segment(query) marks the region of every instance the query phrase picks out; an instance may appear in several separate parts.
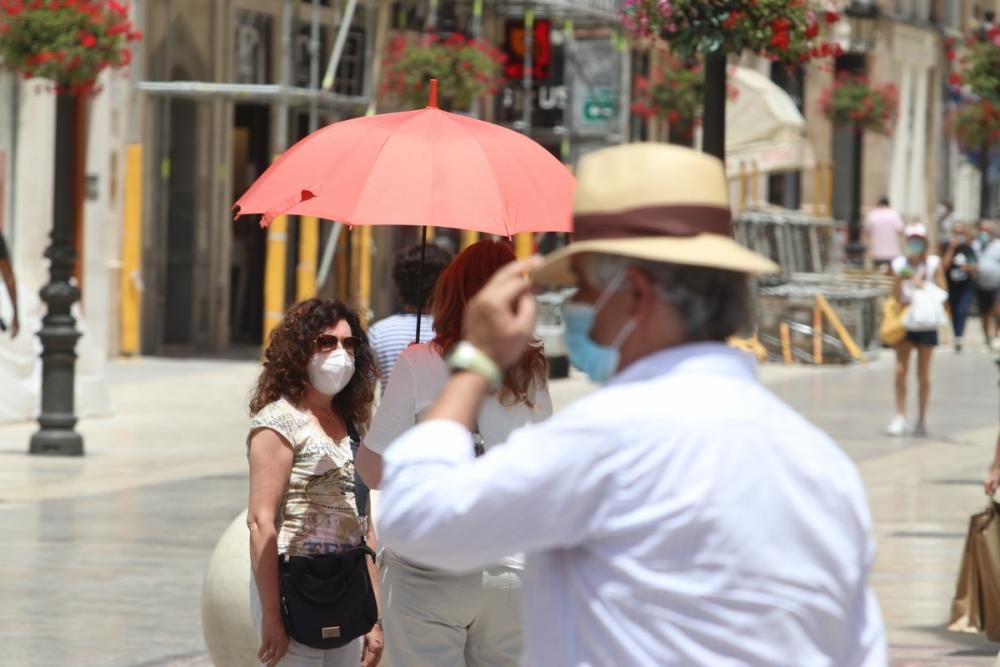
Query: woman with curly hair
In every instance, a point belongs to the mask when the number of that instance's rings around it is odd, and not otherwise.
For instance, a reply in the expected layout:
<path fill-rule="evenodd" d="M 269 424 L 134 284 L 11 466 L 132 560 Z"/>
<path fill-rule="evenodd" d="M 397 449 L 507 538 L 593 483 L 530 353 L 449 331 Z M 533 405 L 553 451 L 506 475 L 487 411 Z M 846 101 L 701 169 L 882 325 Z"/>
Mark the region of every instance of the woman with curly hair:
<path fill-rule="evenodd" d="M 457 575 L 408 562 L 385 551 L 382 570 L 383 611 L 390 663 L 407 667 L 473 666 L 478 667 L 513 667 L 519 664 L 522 645 L 520 618 L 520 573 L 523 569 L 523 557 L 515 554 L 485 570 Z M 422 418 L 424 412 L 432 406 L 450 375 L 444 360 L 461 339 L 465 305 L 484 286 L 498 269 L 516 259 L 509 243 L 484 240 L 465 249 L 440 275 L 432 302 L 435 337 L 430 343 L 411 346 L 399 357 L 370 430 L 358 452 L 358 468 L 366 483 L 377 489 L 382 477 L 382 454 L 391 443 Z M 505 373 L 500 391 L 485 402 L 479 414 L 475 437 L 477 454 L 487 453 L 491 446 L 505 441 L 514 429 L 549 418 L 553 410 L 546 383 L 547 367 L 541 343 L 528 349 L 519 363 Z"/>
<path fill-rule="evenodd" d="M 380 622 L 365 636 L 339 649 L 321 650 L 290 640 L 283 622 L 279 584 L 279 555 L 312 556 L 335 553 L 358 546 L 365 540 L 374 548 L 374 532 L 367 515 L 367 489 L 355 487 L 354 450 L 351 433 L 364 434 L 370 421 L 377 372 L 368 340 L 356 312 L 337 300 L 311 299 L 293 306 L 270 335 L 263 366 L 250 402 L 252 422 L 247 441 L 250 476 L 248 519 L 252 565 L 251 606 L 261 641 L 258 657 L 267 667 L 378 665 L 383 643 Z M 369 560 L 369 571 L 378 596 L 378 570 Z"/>

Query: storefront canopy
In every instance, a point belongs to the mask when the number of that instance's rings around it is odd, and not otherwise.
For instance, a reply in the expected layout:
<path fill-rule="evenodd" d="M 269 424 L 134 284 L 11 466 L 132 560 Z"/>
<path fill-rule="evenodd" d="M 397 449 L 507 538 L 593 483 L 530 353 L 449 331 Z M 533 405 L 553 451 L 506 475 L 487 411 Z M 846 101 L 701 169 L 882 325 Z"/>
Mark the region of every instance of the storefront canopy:
<path fill-rule="evenodd" d="M 736 90 L 736 100 L 731 99 L 727 105 L 726 145 L 727 170 L 732 178 L 739 173 L 741 164 L 749 171 L 755 166 L 759 173 L 805 170 L 815 167 L 815 154 L 805 135 L 805 119 L 790 96 L 770 79 L 756 71 L 741 67 L 730 68 L 729 77 L 730 86 Z"/>

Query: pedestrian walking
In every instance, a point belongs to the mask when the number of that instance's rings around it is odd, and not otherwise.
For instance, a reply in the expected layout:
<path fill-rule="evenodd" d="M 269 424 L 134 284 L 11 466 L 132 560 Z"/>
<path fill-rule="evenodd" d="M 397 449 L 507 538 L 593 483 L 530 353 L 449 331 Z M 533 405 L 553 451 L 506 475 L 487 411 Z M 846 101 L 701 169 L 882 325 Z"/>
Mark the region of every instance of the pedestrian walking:
<path fill-rule="evenodd" d="M 987 349 L 997 349 L 997 322 L 1000 292 L 1000 241 L 997 237 L 997 229 L 993 223 L 985 221 L 980 224 L 979 233 L 972 246 L 977 255 L 977 270 L 975 278 L 977 305 Z"/>
<path fill-rule="evenodd" d="M 436 568 L 433 560 L 412 561 L 385 549 L 382 566 L 382 591 L 387 653 L 392 664 L 409 667 L 467 666 L 472 667 L 514 667 L 520 664 L 522 645 L 520 598 L 523 556 L 511 553 L 497 554 L 495 561 L 464 572 L 446 572 Z M 449 371 L 444 359 L 461 340 L 465 306 L 499 268 L 515 261 L 514 253 L 507 242 L 481 241 L 465 249 L 442 274 L 433 301 L 436 335 L 431 342 L 410 347 L 400 357 L 359 455 L 359 466 L 366 482 L 375 487 L 382 481 L 381 456 L 389 445 L 422 419 L 448 381 Z M 550 418 L 553 409 L 546 384 L 546 360 L 539 342 L 533 342 L 506 372 L 496 394 L 484 400 L 475 418 L 476 446 L 485 452 L 505 441 L 516 428 Z"/>
<path fill-rule="evenodd" d="M 951 228 L 950 236 L 944 254 L 943 261 L 948 289 L 948 295 L 954 339 L 954 348 L 956 352 L 961 352 L 966 321 L 975 295 L 974 279 L 977 267 L 977 257 L 969 239 L 965 225 L 961 223 L 954 223 Z"/>
<path fill-rule="evenodd" d="M 685 148 L 658 144 L 630 144 L 589 153 L 578 165 L 574 242 L 546 258 L 506 265 L 467 307 L 463 337 L 447 361 L 453 373 L 424 421 L 386 449 L 380 530 L 384 544 L 402 557 L 460 572 L 478 568 L 512 552 L 527 552 L 522 598 L 526 665 L 714 666 L 729 663 L 774 667 L 810 665 L 884 666 L 887 661 L 881 615 L 867 581 L 875 552 L 865 494 L 857 470 L 836 444 L 759 384 L 754 358 L 726 346 L 728 337 L 752 328 L 753 299 L 748 275 L 778 270 L 773 263 L 733 241 L 728 186 L 721 160 Z M 604 386 L 543 423 L 520 429 L 480 458 L 473 455 L 471 434 L 483 401 L 502 385 L 503 369 L 515 365 L 534 338 L 535 306 L 526 272 L 536 268 L 539 283 L 578 287 L 565 312 L 566 340 L 572 362 Z"/>
<path fill-rule="evenodd" d="M 429 244 L 422 250 L 419 244 L 400 251 L 394 259 L 392 275 L 397 295 L 402 304 L 402 310 L 373 324 L 369 330 L 369 337 L 382 383 L 383 392 L 397 358 L 416 338 L 417 312 L 421 311 L 420 340 L 427 341 L 433 337 L 433 319 L 429 311 L 430 299 L 440 274 L 452 259 L 451 253 L 435 244 Z"/>
<path fill-rule="evenodd" d="M 365 558 L 363 546 L 375 548 L 375 537 L 367 506 L 367 489 L 356 483 L 353 451 L 370 420 L 376 380 L 375 361 L 357 313 L 339 301 L 311 299 L 293 306 L 270 335 L 263 367 L 251 399 L 252 424 L 247 439 L 250 479 L 248 518 L 252 564 L 251 609 L 261 642 L 258 657 L 263 665 L 286 667 L 376 667 L 384 644 L 377 616 L 378 574 L 373 558 Z M 371 608 L 336 610 L 360 626 L 365 614 L 376 613 L 363 635 L 340 648 L 324 650 L 289 637 L 288 627 L 301 628 L 314 620 L 287 603 L 286 576 L 279 577 L 279 567 L 290 577 L 297 572 L 286 565 L 299 557 L 309 557 L 326 571 L 350 573 L 356 577 L 369 577 L 375 589 Z M 330 637 L 348 640 L 337 625 Z M 315 629 L 326 639 L 330 627 Z M 355 600 L 350 594 L 342 602 Z"/>
<path fill-rule="evenodd" d="M 12 312 L 9 324 L 0 317 L 0 330 L 9 331 L 11 338 L 16 338 L 19 332 L 20 327 L 18 311 L 18 303 L 16 281 L 15 275 L 13 270 L 8 248 L 4 237 L 0 233 L 0 278 L 2 278 L 12 306 Z"/>
<path fill-rule="evenodd" d="M 883 272 L 888 272 L 891 262 L 901 254 L 900 237 L 904 230 L 904 221 L 898 212 L 891 207 L 887 197 L 882 197 L 877 207 L 871 210 L 866 217 L 864 225 L 863 234 L 868 254 L 875 268 Z"/>
<path fill-rule="evenodd" d="M 907 330 L 905 338 L 896 344 L 895 388 L 896 414 L 886 430 L 889 435 L 902 436 L 907 432 L 906 416 L 907 381 L 910 359 L 915 349 L 917 354 L 918 396 L 918 419 L 912 430 L 914 436 L 922 437 L 927 435 L 926 424 L 927 407 L 930 394 L 930 369 L 933 352 L 938 343 L 938 329 L 942 321 L 915 324 L 904 315 L 903 323 Z M 912 305 L 916 292 L 928 284 L 935 285 L 944 291 L 946 285 L 940 256 L 928 254 L 929 246 L 926 227 L 920 223 L 906 227 L 906 254 L 896 258 L 892 263 L 891 270 L 895 278 L 893 292 L 897 301 L 905 307 Z"/>

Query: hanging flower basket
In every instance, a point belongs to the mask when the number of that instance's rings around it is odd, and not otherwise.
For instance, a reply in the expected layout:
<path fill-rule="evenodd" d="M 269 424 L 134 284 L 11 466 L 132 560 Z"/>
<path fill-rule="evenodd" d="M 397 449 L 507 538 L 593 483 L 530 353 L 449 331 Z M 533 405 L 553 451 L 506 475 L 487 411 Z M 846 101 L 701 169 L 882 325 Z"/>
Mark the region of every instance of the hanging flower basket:
<path fill-rule="evenodd" d="M 120 67 L 129 64 L 131 57 L 129 42 L 140 39 L 142 35 L 133 29 L 125 6 L 114 0 L 0 0 L 0 58 L 5 68 L 19 73 L 25 78 L 43 78 L 54 82 L 61 92 L 75 93 L 94 92 L 97 76 L 107 67 Z"/>
<path fill-rule="evenodd" d="M 951 133 L 959 144 L 963 152 L 972 156 L 981 154 L 984 149 L 993 151 L 1000 143 L 1000 108 L 988 100 L 967 101 L 951 114 L 948 120 L 948 127 Z"/>
<path fill-rule="evenodd" d="M 624 29 L 636 41 L 662 39 L 668 43 L 672 51 L 683 59 L 711 53 L 740 53 L 746 50 L 789 64 L 804 63 L 816 58 L 840 55 L 840 46 L 822 40 L 823 25 L 836 23 L 841 18 L 835 11 L 815 12 L 806 0 L 636 0 L 625 0 L 620 16 Z"/>
<path fill-rule="evenodd" d="M 898 92 L 892 84 L 872 85 L 863 77 L 847 76 L 839 76 L 833 84 L 821 93 L 819 104 L 822 112 L 835 127 L 854 127 L 887 135 L 892 132 L 898 112 Z"/>
<path fill-rule="evenodd" d="M 485 41 L 468 39 L 459 34 L 454 34 L 443 40 L 438 35 L 423 35 L 418 42 L 412 42 L 402 35 L 397 35 L 390 43 L 385 61 L 386 73 L 383 86 L 384 90 L 394 95 L 399 103 L 410 108 L 426 107 L 428 81 L 438 79 L 442 109 L 458 111 L 468 110 L 474 100 L 486 94 L 493 94 L 502 82 L 501 67 L 506 58 L 500 51 Z"/>
<path fill-rule="evenodd" d="M 959 44 L 952 38 L 946 40 L 946 59 L 955 65 L 948 78 L 949 83 L 955 90 L 963 88 L 976 97 L 988 99 L 995 105 L 1000 105 L 1000 27 L 995 26 L 984 34 L 970 33 L 965 38 L 963 47 L 959 55 Z"/>

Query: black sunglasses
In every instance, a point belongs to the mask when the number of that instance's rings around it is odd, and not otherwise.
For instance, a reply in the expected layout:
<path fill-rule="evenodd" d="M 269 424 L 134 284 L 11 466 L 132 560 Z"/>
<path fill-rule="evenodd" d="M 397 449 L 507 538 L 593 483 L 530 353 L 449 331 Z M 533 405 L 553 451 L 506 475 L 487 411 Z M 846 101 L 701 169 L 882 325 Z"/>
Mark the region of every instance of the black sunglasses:
<path fill-rule="evenodd" d="M 342 346 L 346 352 L 353 353 L 362 346 L 362 339 L 354 336 L 340 337 L 333 335 L 324 334 L 317 337 L 314 341 L 317 351 L 324 353 L 330 352 L 335 350 Z"/>

